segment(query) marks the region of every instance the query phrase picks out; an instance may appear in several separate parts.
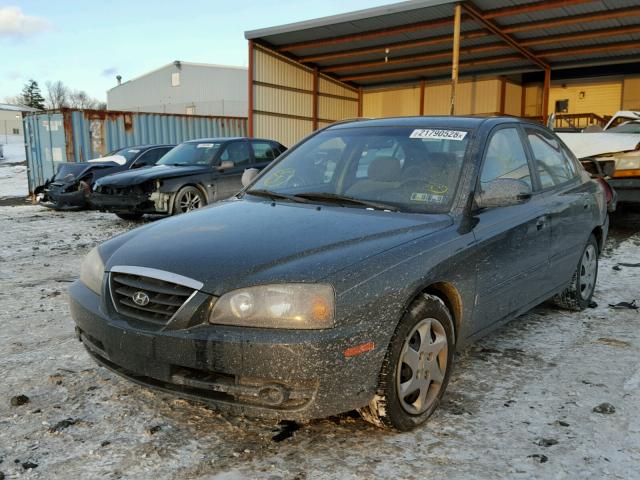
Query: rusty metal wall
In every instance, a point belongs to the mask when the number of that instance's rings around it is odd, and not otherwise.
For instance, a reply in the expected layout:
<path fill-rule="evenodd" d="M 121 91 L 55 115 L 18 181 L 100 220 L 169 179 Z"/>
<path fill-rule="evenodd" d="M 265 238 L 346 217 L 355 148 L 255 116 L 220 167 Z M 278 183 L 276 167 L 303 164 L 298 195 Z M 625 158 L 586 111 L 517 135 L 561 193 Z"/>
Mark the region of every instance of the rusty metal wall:
<path fill-rule="evenodd" d="M 82 162 L 105 155 L 114 150 L 136 145 L 177 143 L 196 138 L 246 136 L 247 126 L 247 119 L 243 117 L 212 117 L 189 115 L 108 111 L 102 110 L 83 110 L 63 109 L 59 111 L 27 115 L 24 120 L 30 194 L 53 176 L 59 164 L 63 162 Z"/>

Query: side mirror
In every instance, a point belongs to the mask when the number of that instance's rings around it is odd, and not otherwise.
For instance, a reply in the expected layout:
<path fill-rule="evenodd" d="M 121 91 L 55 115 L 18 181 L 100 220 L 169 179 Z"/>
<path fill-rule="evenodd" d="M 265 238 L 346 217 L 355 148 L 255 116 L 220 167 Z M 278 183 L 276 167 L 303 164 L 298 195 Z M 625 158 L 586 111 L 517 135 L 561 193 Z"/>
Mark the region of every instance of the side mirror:
<path fill-rule="evenodd" d="M 244 171 L 241 180 L 243 187 L 247 187 L 255 178 L 258 174 L 259 170 L 255 168 L 249 168 Z"/>
<path fill-rule="evenodd" d="M 478 208 L 490 208 L 510 206 L 524 203 L 529 200 L 532 194 L 531 188 L 525 183 L 519 180 L 505 178 L 503 179 L 496 179 L 486 184 L 483 191 L 476 195 L 475 202 Z"/>
<path fill-rule="evenodd" d="M 230 161 L 222 161 L 220 165 L 216 167 L 218 169 L 216 170 L 222 171 L 230 169 L 234 167 L 235 166 L 234 162 Z"/>

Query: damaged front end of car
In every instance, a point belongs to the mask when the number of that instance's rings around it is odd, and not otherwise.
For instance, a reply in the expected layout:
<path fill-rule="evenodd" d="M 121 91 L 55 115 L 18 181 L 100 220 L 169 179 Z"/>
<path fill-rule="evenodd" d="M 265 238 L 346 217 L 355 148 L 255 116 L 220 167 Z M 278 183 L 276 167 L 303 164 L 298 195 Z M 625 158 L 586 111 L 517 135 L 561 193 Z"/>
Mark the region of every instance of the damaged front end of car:
<path fill-rule="evenodd" d="M 94 189 L 89 198 L 89 203 L 93 209 L 105 212 L 120 213 L 152 214 L 157 213 L 167 213 L 170 203 L 169 199 L 165 199 L 166 195 L 159 192 L 160 181 L 156 180 L 134 185 L 119 186 L 96 183 Z"/>

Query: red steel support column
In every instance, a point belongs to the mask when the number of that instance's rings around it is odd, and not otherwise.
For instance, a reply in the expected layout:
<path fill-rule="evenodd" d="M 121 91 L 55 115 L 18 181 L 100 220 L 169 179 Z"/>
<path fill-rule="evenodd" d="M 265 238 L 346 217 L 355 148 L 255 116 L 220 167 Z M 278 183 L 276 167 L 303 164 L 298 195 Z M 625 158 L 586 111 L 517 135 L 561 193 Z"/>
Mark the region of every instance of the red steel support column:
<path fill-rule="evenodd" d="M 421 80 L 420 83 L 420 100 L 419 115 L 422 116 L 424 115 L 424 110 L 425 90 L 425 80 Z"/>
<path fill-rule="evenodd" d="M 254 106 L 254 84 L 253 86 L 254 79 L 254 48 L 253 41 L 249 39 L 248 44 L 248 50 L 249 54 L 248 65 L 248 133 L 248 137 L 252 138 L 254 135 L 254 120 L 253 116 Z"/>
<path fill-rule="evenodd" d="M 318 93 L 319 83 L 318 70 L 316 66 L 313 71 L 312 96 L 312 130 L 314 131 L 318 129 Z"/>
<path fill-rule="evenodd" d="M 543 124 L 546 125 L 549 113 L 549 95 L 551 76 L 551 71 L 548 67 L 545 71 L 543 90 L 542 103 L 542 110 Z"/>
<path fill-rule="evenodd" d="M 462 8 L 460 4 L 455 5 L 454 24 L 453 46 L 452 59 L 452 66 L 451 70 L 452 74 L 451 81 L 451 98 L 450 115 L 455 115 L 456 92 L 458 81 L 459 58 L 460 36 L 461 12 Z"/>
<path fill-rule="evenodd" d="M 362 117 L 363 115 L 363 91 L 362 87 L 358 87 L 358 117 Z"/>

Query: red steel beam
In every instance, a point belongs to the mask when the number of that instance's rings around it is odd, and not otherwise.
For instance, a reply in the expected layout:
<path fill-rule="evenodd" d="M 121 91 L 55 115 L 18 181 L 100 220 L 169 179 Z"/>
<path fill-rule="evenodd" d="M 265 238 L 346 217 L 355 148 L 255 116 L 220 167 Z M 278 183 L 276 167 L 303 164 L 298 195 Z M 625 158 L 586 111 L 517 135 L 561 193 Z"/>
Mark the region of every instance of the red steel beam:
<path fill-rule="evenodd" d="M 476 8 L 472 3 L 463 3 L 462 6 L 467 13 L 476 20 L 483 24 L 486 28 L 502 39 L 508 44 L 517 50 L 523 55 L 530 60 L 543 69 L 550 68 L 547 64 L 538 58 L 536 55 L 526 48 L 521 46 L 515 39 L 503 32 L 502 29 L 490 20 L 484 17 L 482 12 Z"/>
<path fill-rule="evenodd" d="M 516 6 L 500 8 L 487 11 L 483 13 L 484 18 L 489 19 L 507 16 L 510 16 L 540 11 L 545 11 L 574 5 L 594 2 L 594 0 L 545 0 Z"/>
<path fill-rule="evenodd" d="M 253 86 L 254 78 L 254 45 L 252 40 L 248 40 L 248 50 L 249 54 L 248 63 L 248 126 L 247 124 L 248 132 L 248 137 L 252 138 L 254 135 L 254 84 Z"/>

